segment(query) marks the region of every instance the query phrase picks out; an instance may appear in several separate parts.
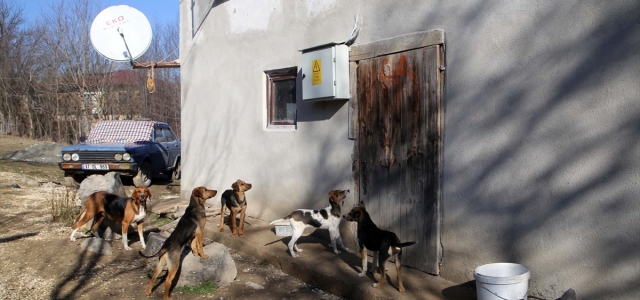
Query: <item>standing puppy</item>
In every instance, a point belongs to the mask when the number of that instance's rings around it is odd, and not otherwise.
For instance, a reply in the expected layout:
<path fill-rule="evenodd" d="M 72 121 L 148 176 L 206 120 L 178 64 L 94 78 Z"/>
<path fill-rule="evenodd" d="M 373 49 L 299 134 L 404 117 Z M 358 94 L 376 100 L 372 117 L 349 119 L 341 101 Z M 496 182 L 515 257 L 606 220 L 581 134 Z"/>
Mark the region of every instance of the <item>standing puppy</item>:
<path fill-rule="evenodd" d="M 225 190 L 221 197 L 221 207 L 220 232 L 224 232 L 224 227 L 225 207 L 230 210 L 230 216 L 229 220 L 233 236 L 237 236 L 244 237 L 244 232 L 243 232 L 245 216 L 247 208 L 247 201 L 245 192 L 251 189 L 252 185 L 239 179 L 232 184 L 232 190 Z M 239 212 L 241 216 L 239 226 L 236 225 L 236 216 Z"/>
<path fill-rule="evenodd" d="M 121 224 L 122 239 L 124 250 L 132 250 L 129 246 L 127 237 L 129 225 L 134 222 L 137 223 L 139 237 L 143 250 L 146 246 L 143 235 L 143 225 L 146 214 L 146 202 L 151 200 L 151 194 L 147 187 L 136 187 L 131 197 L 123 198 L 117 195 L 102 191 L 94 193 L 88 196 L 82 209 L 75 219 L 72 228 L 73 230 L 70 237 L 70 241 L 75 241 L 75 234 L 79 228 L 94 217 L 94 222 L 91 228 L 93 235 L 100 238 L 97 231 L 101 223 L 105 217 L 113 221 Z"/>
<path fill-rule="evenodd" d="M 162 270 L 166 268 L 168 272 L 165 281 L 164 300 L 170 300 L 170 288 L 181 263 L 181 255 L 183 246 L 190 243 L 193 255 L 199 255 L 203 260 L 208 258 L 203 249 L 203 237 L 206 220 L 206 215 L 204 205 L 207 199 L 214 197 L 218 192 L 215 190 L 210 190 L 204 187 L 198 187 L 193 189 L 189 205 L 186 209 L 184 214 L 180 219 L 175 229 L 165 241 L 158 253 L 148 256 L 141 252 L 139 252 L 143 257 L 150 257 L 159 256 L 159 262 L 145 292 L 148 297 L 152 294 L 153 285 L 157 277 Z"/>
<path fill-rule="evenodd" d="M 372 287 L 376 288 L 385 283 L 386 279 L 385 268 L 385 263 L 393 254 L 397 271 L 398 288 L 401 293 L 405 291 L 402 281 L 401 272 L 401 260 L 402 248 L 408 246 L 415 244 L 417 242 L 409 242 L 401 243 L 396 234 L 392 232 L 379 229 L 371 219 L 365 207 L 364 202 L 361 201 L 357 206 L 352 209 L 349 213 L 343 216 L 348 221 L 357 222 L 357 236 L 362 262 L 362 272 L 357 275 L 362 278 L 367 270 L 367 249 L 373 252 L 372 269 L 378 268 L 381 277 L 378 283 L 374 283 Z M 380 260 L 377 262 L 378 255 Z"/>
<path fill-rule="evenodd" d="M 330 234 L 331 244 L 336 255 L 341 253 L 337 248 L 337 244 L 346 251 L 350 250 L 344 246 L 340 235 L 339 226 L 341 219 L 340 215 L 341 211 L 341 203 L 350 192 L 347 190 L 333 190 L 329 192 L 329 202 L 330 206 L 320 210 L 300 209 L 293 212 L 284 218 L 271 222 L 272 225 L 283 222 L 288 220 L 292 228 L 292 237 L 288 244 L 288 248 L 292 257 L 296 258 L 297 256 L 294 251 L 300 252 L 304 251 L 295 244 L 302 234 L 305 228 L 310 227 L 314 227 L 322 229 L 328 229 Z"/>

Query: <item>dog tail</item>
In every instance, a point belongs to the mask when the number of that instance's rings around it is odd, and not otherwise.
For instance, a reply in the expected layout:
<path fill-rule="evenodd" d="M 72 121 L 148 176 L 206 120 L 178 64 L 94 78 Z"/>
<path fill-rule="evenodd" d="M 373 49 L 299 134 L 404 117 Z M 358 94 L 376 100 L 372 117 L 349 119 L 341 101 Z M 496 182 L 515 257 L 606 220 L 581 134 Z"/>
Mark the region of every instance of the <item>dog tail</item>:
<path fill-rule="evenodd" d="M 417 243 L 416 241 L 411 241 L 413 242 L 407 242 L 394 245 L 396 247 L 402 248 L 405 247 L 413 245 Z"/>
<path fill-rule="evenodd" d="M 164 248 L 162 248 L 154 254 L 148 256 L 146 255 L 141 251 L 139 251 L 139 254 L 144 257 L 149 258 L 155 257 L 156 256 L 160 256 L 166 252 L 168 251 Z"/>
<path fill-rule="evenodd" d="M 289 219 L 287 216 L 286 218 L 278 219 L 271 222 L 270 225 L 281 224 L 279 223 L 289 224 Z"/>

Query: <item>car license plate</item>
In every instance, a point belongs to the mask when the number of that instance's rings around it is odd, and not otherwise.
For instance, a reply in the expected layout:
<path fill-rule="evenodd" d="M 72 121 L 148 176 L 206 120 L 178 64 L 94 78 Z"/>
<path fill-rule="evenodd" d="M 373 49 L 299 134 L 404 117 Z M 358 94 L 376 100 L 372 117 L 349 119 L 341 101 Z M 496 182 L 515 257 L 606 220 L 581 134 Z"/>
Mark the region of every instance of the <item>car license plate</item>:
<path fill-rule="evenodd" d="M 82 164 L 82 169 L 85 170 L 109 170 L 109 165 L 107 164 Z"/>

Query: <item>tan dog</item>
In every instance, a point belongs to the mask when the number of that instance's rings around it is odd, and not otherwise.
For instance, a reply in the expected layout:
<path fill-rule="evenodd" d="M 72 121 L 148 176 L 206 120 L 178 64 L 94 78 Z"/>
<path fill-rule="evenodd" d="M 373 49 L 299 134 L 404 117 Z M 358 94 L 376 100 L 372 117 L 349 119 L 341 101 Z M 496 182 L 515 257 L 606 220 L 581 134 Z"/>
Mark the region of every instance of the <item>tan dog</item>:
<path fill-rule="evenodd" d="M 100 238 L 97 231 L 104 217 L 121 224 L 123 246 L 125 250 L 131 250 L 128 244 L 127 234 L 129 226 L 132 222 L 136 221 L 140 240 L 143 250 L 146 246 L 143 235 L 143 225 L 146 214 L 146 203 L 151 201 L 151 194 L 147 187 L 136 187 L 131 197 L 127 198 L 123 198 L 117 195 L 102 191 L 93 193 L 87 197 L 83 208 L 75 218 L 70 238 L 71 242 L 76 240 L 74 236 L 79 227 L 83 225 L 94 217 L 94 222 L 91 228 L 93 235 Z"/>
<path fill-rule="evenodd" d="M 237 236 L 244 237 L 244 232 L 243 232 L 245 216 L 247 208 L 247 201 L 245 192 L 251 189 L 252 185 L 239 179 L 232 184 L 232 190 L 228 190 L 224 191 L 221 197 L 221 207 L 220 232 L 224 232 L 224 227 L 225 207 L 230 210 L 230 216 L 229 220 L 233 236 Z M 237 214 L 241 215 L 239 226 L 236 225 L 236 219 Z"/>
<path fill-rule="evenodd" d="M 149 297 L 152 293 L 153 285 L 158 275 L 166 268 L 168 272 L 165 280 L 164 299 L 166 300 L 170 299 L 170 288 L 181 263 L 181 255 L 183 246 L 189 243 L 192 250 L 193 256 L 197 255 L 204 259 L 208 258 L 203 249 L 203 237 L 206 220 L 206 216 L 204 204 L 206 200 L 212 198 L 217 194 L 217 190 L 210 190 L 204 187 L 198 187 L 193 189 L 189 205 L 186 209 L 184 214 L 180 219 L 175 229 L 165 241 L 158 253 L 150 256 L 146 256 L 140 251 L 140 255 L 147 257 L 159 256 L 159 262 L 145 292 Z"/>

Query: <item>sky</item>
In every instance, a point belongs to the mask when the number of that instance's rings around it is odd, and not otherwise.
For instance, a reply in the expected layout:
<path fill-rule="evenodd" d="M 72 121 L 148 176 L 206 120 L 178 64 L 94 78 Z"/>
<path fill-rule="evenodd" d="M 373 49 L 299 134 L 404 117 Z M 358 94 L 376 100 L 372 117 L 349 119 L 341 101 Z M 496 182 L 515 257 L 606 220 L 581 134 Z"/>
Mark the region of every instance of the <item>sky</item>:
<path fill-rule="evenodd" d="M 174 20 L 178 18 L 179 6 L 180 0 L 91 0 L 100 3 L 100 10 L 101 10 L 110 6 L 121 5 L 128 5 L 142 12 L 153 25 L 155 21 L 170 20 Z M 41 15 L 41 9 L 45 9 L 49 7 L 51 3 L 54 3 L 60 0 L 9 0 L 6 2 L 12 2 L 19 6 L 23 6 L 24 12 L 27 14 L 26 19 L 29 24 Z M 65 0 L 69 2 L 74 0 Z"/>

